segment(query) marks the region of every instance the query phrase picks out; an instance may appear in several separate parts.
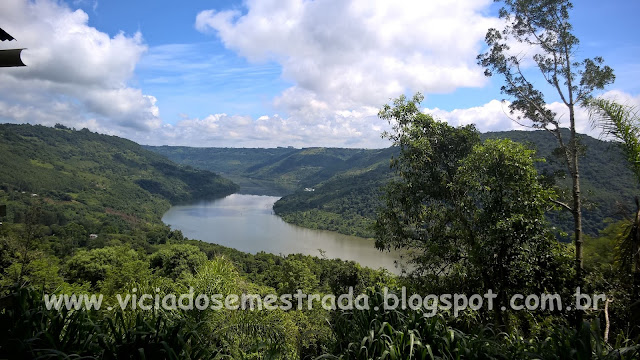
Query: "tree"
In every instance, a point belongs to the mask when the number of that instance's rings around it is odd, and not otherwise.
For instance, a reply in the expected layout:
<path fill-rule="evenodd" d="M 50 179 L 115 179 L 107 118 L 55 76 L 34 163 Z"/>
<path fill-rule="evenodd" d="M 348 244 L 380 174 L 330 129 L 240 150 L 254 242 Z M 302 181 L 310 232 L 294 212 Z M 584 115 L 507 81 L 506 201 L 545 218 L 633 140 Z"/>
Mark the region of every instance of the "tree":
<path fill-rule="evenodd" d="M 116 247 L 108 247 L 88 250 L 83 248 L 77 251 L 66 263 L 66 272 L 70 282 L 82 283 L 89 282 L 94 286 L 100 287 L 104 289 L 115 290 L 129 282 L 132 282 L 146 277 L 148 270 L 148 264 L 146 259 L 128 246 L 118 246 Z"/>
<path fill-rule="evenodd" d="M 509 106 L 512 114 L 516 116 L 517 122 L 526 119 L 532 122 L 532 127 L 546 130 L 553 134 L 558 142 L 561 155 L 572 180 L 572 199 L 567 203 L 556 201 L 558 205 L 572 214 L 574 222 L 576 285 L 581 286 L 584 281 L 582 247 L 583 243 L 582 224 L 582 202 L 579 161 L 580 148 L 576 134 L 575 109 L 591 98 L 594 91 L 601 89 L 615 80 L 612 68 L 604 65 L 602 57 L 580 60 L 575 59 L 579 41 L 572 33 L 572 26 L 569 21 L 569 12 L 573 6 L 568 0 L 503 0 L 504 5 L 500 11 L 500 17 L 507 22 L 503 30 L 489 29 L 485 39 L 490 49 L 478 56 L 478 63 L 485 68 L 485 75 L 490 76 L 497 74 L 504 76 L 505 83 L 501 88 L 502 92 L 513 99 Z M 545 94 L 529 78 L 524 68 L 526 59 L 520 54 L 511 54 L 509 44 L 515 41 L 529 46 L 535 53 L 532 58 L 538 70 L 552 89 L 549 93 L 558 97 L 566 107 L 569 115 L 570 138 L 565 139 L 560 131 L 561 117 L 546 107 Z M 581 323 L 581 315 L 579 311 L 577 324 Z"/>
<path fill-rule="evenodd" d="M 456 283 L 457 290 L 473 291 L 491 289 L 499 293 L 498 304 L 506 306 L 510 292 L 543 287 L 545 279 L 538 277 L 545 272 L 538 270 L 552 264 L 554 238 L 548 230 L 545 213 L 555 193 L 541 185 L 534 164 L 534 151 L 509 140 L 487 140 L 484 144 L 479 143 L 477 131 L 471 126 L 455 128 L 418 111 L 417 105 L 422 98 L 418 95 L 408 102 L 403 96 L 395 101 L 395 108 L 385 107 L 379 115 L 393 122 L 395 133 L 387 135 L 400 149 L 400 156 L 392 162 L 399 179 L 392 181 L 387 189 L 384 208 L 380 211 L 375 227 L 377 236 L 376 245 L 380 249 L 403 248 L 414 250 L 412 260 L 420 274 L 435 275 L 434 279 L 452 277 L 464 279 L 463 287 Z M 503 323 L 506 313 L 496 318 Z"/>
<path fill-rule="evenodd" d="M 418 93 L 410 100 L 402 96 L 393 101 L 393 107 L 387 104 L 380 110 L 379 117 L 388 120 L 392 126 L 392 132 L 385 132 L 383 136 L 393 141 L 394 146 L 400 149 L 399 157 L 391 159 L 391 166 L 395 171 L 398 178 L 389 182 L 385 189 L 384 204 L 377 217 L 374 227 L 376 235 L 376 247 L 380 249 L 405 248 L 416 250 L 412 255 L 410 261 L 415 267 L 415 274 L 439 276 L 454 264 L 459 264 L 464 257 L 458 250 L 462 248 L 459 243 L 461 238 L 459 228 L 449 225 L 459 224 L 457 215 L 454 210 L 455 196 L 451 187 L 459 162 L 470 153 L 474 145 L 480 143 L 478 131 L 471 125 L 459 128 L 452 127 L 445 123 L 434 120 L 430 115 L 420 112 L 418 106 L 424 98 Z"/>
<path fill-rule="evenodd" d="M 207 256 L 197 246 L 186 244 L 172 244 L 161 246 L 159 250 L 150 256 L 150 267 L 156 271 L 156 274 L 174 279 L 184 275 L 182 273 L 193 274 L 197 268 L 206 262 Z"/>
<path fill-rule="evenodd" d="M 280 280 L 278 290 L 280 294 L 294 294 L 299 289 L 306 293 L 310 293 L 316 289 L 319 283 L 316 276 L 305 262 L 294 258 L 288 258 L 283 261 L 281 268 Z"/>
<path fill-rule="evenodd" d="M 623 105 L 607 99 L 599 98 L 589 100 L 586 104 L 589 106 L 590 113 L 590 117 L 594 126 L 601 128 L 604 136 L 611 136 L 620 142 L 620 145 L 637 180 L 640 184 L 640 116 L 634 107 Z"/>
<path fill-rule="evenodd" d="M 627 158 L 629 165 L 640 184 L 640 117 L 635 108 L 619 104 L 613 101 L 600 98 L 588 100 L 591 119 L 594 125 L 600 127 L 606 136 L 611 136 L 619 141 L 622 149 Z M 619 252 L 618 256 L 623 269 L 627 273 L 633 275 L 632 299 L 637 299 L 640 292 L 640 197 L 635 196 L 636 210 L 627 223 L 620 239 Z"/>
<path fill-rule="evenodd" d="M 483 275 L 483 288 L 490 288 L 499 294 L 499 304 L 507 306 L 510 291 L 542 290 L 549 281 L 549 275 L 538 269 L 547 269 L 552 263 L 554 238 L 545 219 L 545 212 L 550 204 L 549 199 L 554 197 L 553 190 L 545 189 L 540 183 L 538 174 L 534 166 L 536 160 L 534 151 L 505 138 L 504 140 L 487 140 L 482 144 L 476 145 L 471 152 L 460 164 L 452 185 L 456 194 L 459 218 L 463 226 L 469 260 L 473 269 Z"/>

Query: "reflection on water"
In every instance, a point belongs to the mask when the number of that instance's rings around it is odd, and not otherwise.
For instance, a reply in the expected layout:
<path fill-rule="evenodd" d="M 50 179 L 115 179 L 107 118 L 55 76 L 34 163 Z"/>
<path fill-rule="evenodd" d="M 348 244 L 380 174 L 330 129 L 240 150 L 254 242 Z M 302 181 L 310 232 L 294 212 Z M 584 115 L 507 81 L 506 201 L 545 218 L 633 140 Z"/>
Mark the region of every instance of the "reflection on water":
<path fill-rule="evenodd" d="M 318 256 L 324 251 L 326 257 L 357 261 L 362 265 L 374 268 L 382 267 L 397 273 L 394 262 L 398 257 L 398 253 L 381 252 L 375 249 L 373 240 L 350 236 L 328 231 L 308 229 L 286 223 L 273 213 L 272 206 L 279 197 L 239 194 L 233 194 L 222 199 L 172 207 L 163 217 L 163 221 L 175 229 L 181 230 L 185 236 L 234 248 L 244 252 L 255 253 L 262 251 L 277 254 L 285 254 L 299 253 Z"/>

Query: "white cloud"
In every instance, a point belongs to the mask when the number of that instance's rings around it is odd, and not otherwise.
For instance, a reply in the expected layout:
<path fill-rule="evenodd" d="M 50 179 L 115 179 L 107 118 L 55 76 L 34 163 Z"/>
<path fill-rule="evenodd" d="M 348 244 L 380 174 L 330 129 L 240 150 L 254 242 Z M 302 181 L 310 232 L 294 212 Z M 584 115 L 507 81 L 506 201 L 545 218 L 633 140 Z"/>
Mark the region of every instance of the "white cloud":
<path fill-rule="evenodd" d="M 432 109 L 426 108 L 422 111 L 433 115 L 437 118 L 443 120 L 454 126 L 461 126 L 471 124 L 475 124 L 479 131 L 483 132 L 496 131 L 519 130 L 531 130 L 530 126 L 531 122 L 526 119 L 519 123 L 514 121 L 515 117 L 509 113 L 509 103 L 493 100 L 488 103 L 481 106 L 464 109 L 457 109 L 450 111 L 443 110 L 436 108 Z M 576 131 L 597 138 L 601 137 L 600 130 L 593 127 L 589 115 L 588 109 L 576 105 L 575 111 Z M 640 95 L 635 96 L 618 90 L 612 90 L 600 95 L 601 97 L 612 100 L 625 105 L 640 108 Z M 546 106 L 551 110 L 555 112 L 561 127 L 569 128 L 569 118 L 568 109 L 564 103 L 554 102 Z"/>
<path fill-rule="evenodd" d="M 265 114 L 256 118 L 222 113 L 226 109 L 211 109 L 212 115 L 199 118 L 185 114 L 174 124 L 162 123 L 155 97 L 129 84 L 146 48 L 141 34 L 110 36 L 88 25 L 88 15 L 54 0 L 1 0 L 0 5 L 0 25 L 19 41 L 0 43 L 2 47 L 26 47 L 23 58 L 28 68 L 5 68 L 0 73 L 0 121 L 40 123 L 50 125 L 60 122 L 66 125 L 130 138 L 141 143 L 201 146 L 317 146 L 384 147 L 390 144 L 379 136 L 389 125 L 377 117 L 378 107 L 403 93 L 447 93 L 461 87 L 483 87 L 487 81 L 474 59 L 482 49 L 486 28 L 499 25 L 498 20 L 486 15 L 492 0 L 459 0 L 409 1 L 401 5 L 384 0 L 247 0 L 245 12 L 206 10 L 197 15 L 196 29 L 215 34 L 229 48 L 252 61 L 265 63 L 251 67 L 252 71 L 274 71 L 281 68 L 283 78 L 294 84 L 271 99 L 278 114 Z M 200 52 L 201 46 L 168 44 L 153 48 L 143 65 L 166 76 L 179 77 L 182 82 L 193 81 L 183 69 L 198 69 L 202 74 L 217 66 L 209 55 Z M 449 111 L 436 108 L 425 110 L 455 125 L 475 123 L 481 131 L 494 131 L 520 128 L 509 118 L 507 105 L 495 100 L 476 107 Z M 586 110 L 578 112 L 578 130 L 597 135 L 589 126 Z M 613 91 L 604 95 L 640 105 L 640 97 Z M 249 70 L 244 67 L 226 67 L 222 70 L 233 74 Z M 194 56 L 184 56 L 177 67 L 175 52 Z M 564 112 L 562 104 L 552 103 L 549 108 Z M 223 76 L 221 84 L 232 78 Z"/>
<path fill-rule="evenodd" d="M 376 106 L 407 90 L 429 93 L 449 92 L 459 87 L 478 87 L 485 84 L 483 73 L 475 64 L 475 57 L 481 46 L 487 28 L 497 20 L 481 15 L 491 1 L 411 1 L 401 6 L 387 1 L 359 1 L 325 0 L 319 1 L 285 0 L 260 1 L 252 0 L 246 3 L 248 11 L 243 15 L 236 11 L 204 11 L 197 15 L 196 27 L 202 31 L 214 30 L 226 46 L 253 61 L 274 60 L 283 65 L 283 76 L 297 84 L 291 91 L 313 91 L 320 100 L 343 106 L 363 105 Z"/>
<path fill-rule="evenodd" d="M 386 146 L 379 138 L 379 133 L 389 126 L 376 117 L 377 109 L 383 104 L 403 93 L 421 92 L 425 95 L 450 92 L 461 87 L 483 87 L 487 81 L 481 68 L 476 65 L 476 56 L 484 47 L 484 37 L 488 28 L 503 28 L 502 20 L 488 16 L 491 0 L 459 0 L 406 1 L 400 4 L 382 0 L 314 0 L 246 0 L 243 11 L 233 10 L 227 11 L 205 10 L 197 15 L 195 27 L 202 32 L 216 35 L 226 47 L 254 62 L 278 62 L 282 67 L 282 76 L 295 84 L 274 98 L 273 105 L 287 115 L 285 128 L 266 120 L 262 128 L 272 126 L 279 135 L 307 144 L 339 143 L 348 141 L 369 146 Z M 494 100 L 480 106 L 448 111 L 436 108 L 425 110 L 454 125 L 475 124 L 481 132 L 527 129 L 514 121 L 509 114 L 508 104 Z M 533 66 L 532 56 L 539 49 L 510 40 L 511 53 L 521 57 L 525 68 Z M 576 113 L 577 130 L 597 137 L 597 130 L 591 129 L 587 111 L 579 108 Z M 557 112 L 567 127 L 566 106 L 552 102 L 548 107 Z"/>
<path fill-rule="evenodd" d="M 624 105 L 637 108 L 640 107 L 640 94 L 634 96 L 634 95 L 617 90 L 611 90 L 601 95 L 601 97 Z"/>
<path fill-rule="evenodd" d="M 311 114 L 297 113 L 286 118 L 275 115 L 264 115 L 254 119 L 248 117 L 223 114 L 210 115 L 202 119 L 192 119 L 185 117 L 175 125 L 165 125 L 160 129 L 140 139 L 144 143 L 159 145 L 169 144 L 208 147 L 242 146 L 247 147 L 270 147 L 290 145 L 298 147 L 326 146 L 378 148 L 390 146 L 390 142 L 380 137 L 381 132 L 389 129 L 389 125 L 377 117 L 378 109 L 371 107 L 361 111 L 323 111 L 312 121 Z M 522 121 L 523 126 L 514 121 L 514 116 L 509 113 L 509 103 L 493 100 L 480 106 L 449 111 L 437 108 L 423 108 L 422 111 L 454 126 L 473 124 L 482 132 L 516 130 L 531 130 L 529 120 Z M 596 137 L 600 136 L 599 130 L 591 127 L 588 111 L 577 106 L 576 113 L 577 131 Z M 601 96 L 632 106 L 640 106 L 640 97 L 613 90 Z M 568 115 L 566 105 L 554 101 L 547 107 L 557 113 L 562 127 L 568 127 Z M 313 103 L 313 97 L 309 94 L 309 98 L 299 100 Z M 319 108 L 323 110 L 321 104 L 314 104 Z"/>
<path fill-rule="evenodd" d="M 369 147 L 388 147 L 390 143 L 380 138 L 381 128 L 386 128 L 377 117 L 375 113 L 371 114 L 352 113 L 336 114 L 333 118 L 313 123 L 307 123 L 296 121 L 291 117 L 285 118 L 275 115 L 265 115 L 255 119 L 246 116 L 228 115 L 223 113 L 210 115 L 202 119 L 196 118 L 185 118 L 173 125 L 168 124 L 155 131 L 145 134 L 140 134 L 139 141 L 146 144 L 159 145 L 169 144 L 208 147 L 266 147 L 287 146 L 304 147 L 319 146 L 352 147 L 362 148 Z"/>
<path fill-rule="evenodd" d="M 88 25 L 88 15 L 81 10 L 72 10 L 63 3 L 47 0 L 33 2 L 26 0 L 4 0 L 0 5 L 0 22 L 3 28 L 16 38 L 18 42 L 4 43 L 3 47 L 25 47 L 22 57 L 27 67 L 6 69 L 0 72 L 0 119 L 5 121 L 38 123 L 50 125 L 60 122 L 70 126 L 79 127 L 89 126 L 93 130 L 111 133 L 126 133 L 126 129 L 149 130 L 161 126 L 155 97 L 143 94 L 141 90 L 129 87 L 128 83 L 141 56 L 147 50 L 140 33 L 129 36 L 121 33 L 112 37 Z"/>
<path fill-rule="evenodd" d="M 493 100 L 488 103 L 481 106 L 464 109 L 456 109 L 448 111 L 437 108 L 432 109 L 426 108 L 422 111 L 432 115 L 436 118 L 447 122 L 453 126 L 462 126 L 471 124 L 475 124 L 479 131 L 483 132 L 492 131 L 519 130 L 525 129 L 513 120 L 513 116 L 509 114 L 508 102 L 502 102 L 497 100 Z"/>
<path fill-rule="evenodd" d="M 274 99 L 274 105 L 293 121 L 312 126 L 333 126 L 333 130 L 350 131 L 358 136 L 356 116 L 343 117 L 339 115 L 352 112 L 372 115 L 372 110 L 403 93 L 419 91 L 426 94 L 451 92 L 460 87 L 482 87 L 487 81 L 475 59 L 483 44 L 484 35 L 489 27 L 497 25 L 497 19 L 484 15 L 492 2 L 488 0 L 460 0 L 408 1 L 400 5 L 386 0 L 358 0 L 354 1 L 332 0 L 248 0 L 245 4 L 247 12 L 204 10 L 197 15 L 195 27 L 200 31 L 216 34 L 227 47 L 254 62 L 274 61 L 282 65 L 282 77 L 295 83 Z M 344 121 L 355 121 L 352 125 L 346 125 Z"/>

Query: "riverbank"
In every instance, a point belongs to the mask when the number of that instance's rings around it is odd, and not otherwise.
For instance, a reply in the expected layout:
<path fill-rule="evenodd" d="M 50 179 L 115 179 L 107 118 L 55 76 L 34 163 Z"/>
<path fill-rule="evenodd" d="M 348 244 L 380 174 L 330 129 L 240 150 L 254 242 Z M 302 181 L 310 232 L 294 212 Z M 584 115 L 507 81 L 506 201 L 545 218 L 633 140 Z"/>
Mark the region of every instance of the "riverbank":
<path fill-rule="evenodd" d="M 188 237 L 233 248 L 248 253 L 255 254 L 262 251 L 274 254 L 300 254 L 355 261 L 364 266 L 375 268 L 383 268 L 394 273 L 400 273 L 394 263 L 401 258 L 399 253 L 381 252 L 374 248 L 373 240 L 330 231 L 309 229 L 286 223 L 272 211 L 273 204 L 280 198 L 273 196 L 238 194 L 233 194 L 224 198 L 211 201 L 201 201 L 186 205 L 174 206 L 165 213 L 162 219 L 164 223 L 181 232 Z"/>

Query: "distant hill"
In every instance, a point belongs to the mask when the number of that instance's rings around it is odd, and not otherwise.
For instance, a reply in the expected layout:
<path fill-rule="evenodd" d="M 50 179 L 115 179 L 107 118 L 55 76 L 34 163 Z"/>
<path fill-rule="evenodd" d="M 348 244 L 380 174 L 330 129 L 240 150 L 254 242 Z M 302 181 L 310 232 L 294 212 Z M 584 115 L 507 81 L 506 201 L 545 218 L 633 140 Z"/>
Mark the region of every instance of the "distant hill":
<path fill-rule="evenodd" d="M 394 175 L 389 168 L 389 159 L 398 151 L 392 148 L 378 150 L 325 148 L 291 149 L 231 149 L 169 147 L 147 147 L 166 156 L 174 161 L 242 178 L 239 182 L 243 185 L 247 180 L 261 181 L 264 186 L 273 186 L 279 192 L 290 192 L 274 205 L 275 212 L 289 222 L 307 227 L 338 231 L 347 234 L 369 237 L 373 235 L 369 227 L 375 217 L 376 210 L 380 205 L 381 187 Z M 584 135 L 579 138 L 584 148 L 584 155 L 581 161 L 582 189 L 586 202 L 584 213 L 584 231 L 590 234 L 594 234 L 605 227 L 604 221 L 608 218 L 619 219 L 617 203 L 622 203 L 631 206 L 631 200 L 640 190 L 626 164 L 625 160 L 616 144 Z M 545 158 L 547 162 L 537 164 L 538 170 L 549 175 L 554 174 L 558 185 L 567 188 L 569 180 L 562 177 L 563 165 L 553 154 L 557 144 L 552 135 L 544 131 L 510 131 L 481 134 L 482 138 L 508 138 L 523 143 L 536 150 L 539 157 Z M 568 214 L 558 213 L 550 216 L 553 223 L 566 231 L 572 230 L 571 219 Z"/>
<path fill-rule="evenodd" d="M 580 161 L 581 188 L 584 200 L 583 219 L 583 227 L 586 233 L 595 235 L 607 225 L 603 223 L 607 218 L 616 219 L 621 219 L 620 210 L 620 204 L 631 209 L 633 205 L 633 197 L 640 194 L 640 189 L 617 143 L 608 141 L 602 141 L 586 135 L 580 135 L 579 140 L 583 148 L 583 156 Z M 561 172 L 556 178 L 556 184 L 562 189 L 566 189 L 564 196 L 566 201 L 570 202 L 570 192 L 571 180 L 559 158 L 553 154 L 557 147 L 557 143 L 552 135 L 545 131 L 510 131 L 481 134 L 483 138 L 508 138 L 521 143 L 527 144 L 531 148 L 536 150 L 539 157 L 546 159 L 546 162 L 537 164 L 538 171 L 548 173 Z M 566 231 L 572 229 L 573 218 L 565 212 L 550 216 L 554 223 Z M 569 135 L 567 130 L 564 135 L 566 140 Z"/>
<path fill-rule="evenodd" d="M 232 180 L 241 186 L 240 192 L 253 194 L 274 195 L 280 196 L 290 194 L 299 189 L 315 185 L 330 178 L 335 174 L 371 164 L 388 158 L 388 153 L 371 150 L 335 148 L 310 148 L 304 149 L 282 148 L 202 148 L 159 146 L 145 146 L 145 148 L 165 156 L 175 162 L 215 172 Z"/>
<path fill-rule="evenodd" d="M 144 149 L 134 142 L 117 137 L 93 133 L 86 129 L 76 131 L 60 126 L 53 128 L 41 126 L 2 124 L 0 128 L 0 202 L 10 203 L 8 218 L 20 221 L 28 205 L 38 198 L 44 208 L 49 204 L 56 204 L 56 212 L 49 215 L 48 223 L 64 223 L 71 219 L 80 218 L 87 219 L 80 214 L 91 213 L 94 220 L 93 229 L 116 218 L 129 222 L 142 221 L 159 222 L 161 216 L 171 204 L 207 197 L 221 197 L 232 193 L 239 188 L 236 184 L 211 172 L 178 165 L 160 155 Z"/>
<path fill-rule="evenodd" d="M 196 168 L 215 172 L 231 180 L 240 185 L 240 192 L 253 194 L 284 195 L 293 191 L 292 187 L 279 185 L 274 179 L 265 179 L 254 177 L 248 169 L 264 163 L 270 163 L 297 151 L 296 149 L 284 148 L 272 148 L 268 149 L 250 148 L 197 148 L 177 146 L 145 146 L 145 148 L 162 155 L 177 163 L 192 166 Z"/>
<path fill-rule="evenodd" d="M 375 218 L 375 210 L 382 204 L 376 194 L 382 194 L 378 186 L 383 185 L 393 174 L 388 168 L 388 156 L 386 161 L 371 165 L 377 167 L 378 172 L 366 173 L 355 172 L 342 174 L 317 184 L 313 193 L 300 191 L 278 200 L 273 209 L 286 220 L 306 227 L 328 229 L 361 236 L 373 236 L 372 231 L 368 228 Z M 636 183 L 617 144 L 599 140 L 585 135 L 579 137 L 584 149 L 584 155 L 581 161 L 581 183 L 585 206 L 583 213 L 583 228 L 586 233 L 595 235 L 606 226 L 605 219 L 621 219 L 619 203 L 631 208 L 633 196 L 640 194 L 640 189 Z M 511 131 L 481 134 L 482 139 L 495 138 L 507 138 L 526 144 L 537 151 L 538 156 L 547 160 L 536 165 L 539 172 L 554 175 L 556 183 L 560 188 L 569 189 L 570 179 L 562 174 L 565 167 L 553 153 L 557 145 L 552 135 L 544 131 Z M 573 218 L 564 211 L 548 215 L 552 223 L 565 231 L 571 232 Z M 569 202 L 570 193 L 567 189 L 565 196 Z"/>
<path fill-rule="evenodd" d="M 339 173 L 326 180 L 319 183 L 308 189 L 314 191 L 298 191 L 282 198 L 274 204 L 274 211 L 286 221 L 291 223 L 310 228 L 337 231 L 345 234 L 366 237 L 374 236 L 369 227 L 376 215 L 376 211 L 381 204 L 382 187 L 388 182 L 392 175 L 387 159 Z"/>
<path fill-rule="evenodd" d="M 367 228 L 379 204 L 381 188 L 392 174 L 389 169 L 389 158 L 398 151 L 392 148 L 382 149 L 313 148 L 300 149 L 280 148 L 271 149 L 248 148 L 197 148 L 162 146 L 158 147 L 146 146 L 147 149 L 157 152 L 174 161 L 217 172 L 241 185 L 240 192 L 267 195 L 285 196 L 274 205 L 274 211 L 288 222 L 311 228 L 338 231 L 345 234 L 367 237 L 373 235 Z"/>

